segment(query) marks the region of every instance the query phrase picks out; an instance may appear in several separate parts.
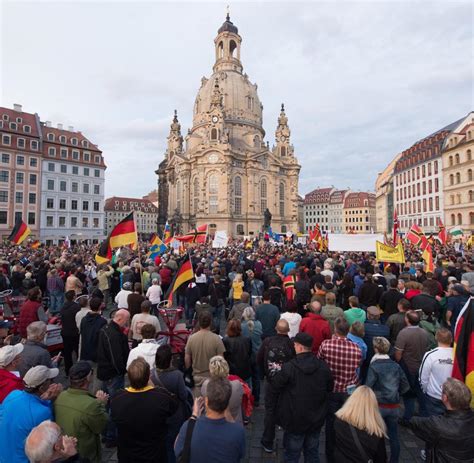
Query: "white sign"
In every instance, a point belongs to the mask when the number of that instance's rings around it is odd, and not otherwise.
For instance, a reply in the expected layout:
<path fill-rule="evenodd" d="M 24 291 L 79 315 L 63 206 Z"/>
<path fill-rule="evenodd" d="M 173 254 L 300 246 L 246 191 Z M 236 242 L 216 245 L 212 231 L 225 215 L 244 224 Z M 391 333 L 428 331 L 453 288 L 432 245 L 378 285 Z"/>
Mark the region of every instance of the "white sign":
<path fill-rule="evenodd" d="M 328 245 L 329 251 L 343 251 L 366 252 L 376 252 L 376 241 L 384 242 L 384 235 L 380 234 L 336 234 L 328 233 Z"/>
<path fill-rule="evenodd" d="M 212 245 L 213 248 L 223 248 L 227 246 L 228 242 L 228 237 L 226 231 L 216 231 Z"/>
<path fill-rule="evenodd" d="M 308 244 L 307 243 L 307 237 L 305 236 L 301 236 L 303 237 L 298 237 L 298 243 L 304 245 Z"/>

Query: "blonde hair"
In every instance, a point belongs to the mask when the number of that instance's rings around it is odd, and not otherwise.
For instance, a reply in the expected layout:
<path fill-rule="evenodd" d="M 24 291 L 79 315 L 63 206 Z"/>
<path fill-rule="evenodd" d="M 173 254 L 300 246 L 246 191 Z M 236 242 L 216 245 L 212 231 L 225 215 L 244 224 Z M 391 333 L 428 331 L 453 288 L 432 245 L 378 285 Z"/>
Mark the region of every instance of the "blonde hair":
<path fill-rule="evenodd" d="M 209 370 L 211 377 L 218 378 L 227 378 L 229 374 L 229 366 L 226 360 L 221 356 L 215 356 L 210 359 L 209 364 Z"/>
<path fill-rule="evenodd" d="M 233 282 L 242 282 L 242 275 L 243 274 L 237 273 L 234 278 Z"/>
<path fill-rule="evenodd" d="M 380 413 L 376 397 L 372 389 L 366 386 L 359 386 L 348 399 L 342 407 L 336 413 L 337 417 L 358 429 L 366 432 L 371 435 L 379 437 L 386 437 L 386 425 Z"/>

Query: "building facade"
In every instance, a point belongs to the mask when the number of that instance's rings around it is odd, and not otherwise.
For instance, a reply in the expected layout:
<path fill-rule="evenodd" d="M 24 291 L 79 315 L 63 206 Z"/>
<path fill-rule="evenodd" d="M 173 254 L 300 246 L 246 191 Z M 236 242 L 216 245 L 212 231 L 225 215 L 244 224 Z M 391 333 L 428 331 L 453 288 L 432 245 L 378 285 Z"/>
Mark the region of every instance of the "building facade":
<path fill-rule="evenodd" d="M 116 196 L 106 199 L 104 208 L 105 214 L 105 222 L 106 226 L 105 233 L 108 235 L 117 224 L 133 211 L 136 211 L 134 215 L 139 237 L 143 239 L 148 239 L 153 233 L 157 233 L 158 208 L 148 199 L 117 197 Z"/>
<path fill-rule="evenodd" d="M 298 183 L 300 168 L 291 143 L 288 119 L 282 106 L 275 135 L 275 145 L 271 148 L 265 141 L 265 132 L 262 126 L 262 106 L 257 93 L 257 85 L 252 83 L 244 72 L 241 60 L 241 37 L 228 15 L 215 40 L 215 62 L 212 75 L 208 78 L 203 77 L 194 105 L 193 114 L 193 124 L 184 141 L 176 113 L 171 126 L 166 153 L 156 172 L 158 176 L 159 215 L 158 220 L 161 228 L 168 219 L 177 231 L 184 232 L 195 226 L 209 224 L 211 234 L 214 229 L 225 230 L 232 236 L 255 235 L 262 231 L 266 209 L 272 214 L 271 225 L 274 232 L 298 231 Z"/>
<path fill-rule="evenodd" d="M 350 193 L 350 190 L 334 190 L 330 196 L 328 208 L 328 228 L 331 233 L 344 233 L 344 216 L 343 212 L 344 208 L 344 201 L 347 194 Z"/>
<path fill-rule="evenodd" d="M 332 187 L 329 188 L 318 188 L 305 195 L 304 204 L 305 232 L 307 233 L 312 230 L 318 223 L 321 231 L 329 231 L 329 206 L 331 194 L 336 190 Z"/>
<path fill-rule="evenodd" d="M 460 226 L 465 234 L 474 234 L 474 179 L 473 175 L 474 169 L 474 112 L 472 112 L 458 124 L 446 138 L 443 149 L 442 158 L 443 169 L 444 213 L 444 222 L 447 227 Z"/>
<path fill-rule="evenodd" d="M 375 194 L 367 192 L 351 192 L 346 195 L 344 201 L 344 206 L 343 210 L 344 216 L 344 232 L 347 233 L 351 232 L 360 233 L 372 233 L 375 231 L 376 223 Z"/>

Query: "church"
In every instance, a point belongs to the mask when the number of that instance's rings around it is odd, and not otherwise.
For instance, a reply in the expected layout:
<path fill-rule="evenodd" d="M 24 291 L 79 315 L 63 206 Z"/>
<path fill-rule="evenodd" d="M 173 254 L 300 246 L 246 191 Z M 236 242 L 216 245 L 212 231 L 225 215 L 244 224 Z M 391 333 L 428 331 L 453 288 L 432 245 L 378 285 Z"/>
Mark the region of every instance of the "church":
<path fill-rule="evenodd" d="M 242 39 L 228 14 L 215 39 L 215 63 L 210 78 L 203 77 L 194 103 L 193 114 L 193 125 L 183 140 L 176 110 L 171 124 L 164 158 L 156 171 L 158 178 L 158 224 L 161 231 L 168 220 L 175 233 L 184 233 L 199 225 L 209 224 L 209 233 L 224 229 L 230 237 L 257 236 L 263 229 L 264 221 L 271 219 L 272 230 L 277 233 L 298 232 L 298 183 L 300 168 L 290 140 L 290 131 L 283 103 L 275 132 L 275 144 L 272 148 L 265 140 L 265 132 L 262 125 L 263 107 L 257 93 L 257 84 L 253 84 L 243 69 L 241 58 L 241 47 Z"/>

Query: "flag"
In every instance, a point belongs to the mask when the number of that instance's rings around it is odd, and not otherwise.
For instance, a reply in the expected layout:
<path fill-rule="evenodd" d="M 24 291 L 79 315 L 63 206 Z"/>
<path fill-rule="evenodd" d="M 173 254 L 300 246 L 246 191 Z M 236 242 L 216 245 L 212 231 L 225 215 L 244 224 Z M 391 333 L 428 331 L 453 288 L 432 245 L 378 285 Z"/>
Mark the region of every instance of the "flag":
<path fill-rule="evenodd" d="M 109 235 L 108 239 L 111 248 L 117 248 L 122 246 L 131 244 L 135 246 L 138 244 L 138 239 L 136 225 L 134 219 L 133 211 L 120 222 L 116 225 Z"/>
<path fill-rule="evenodd" d="M 100 265 L 101 264 L 105 263 L 111 260 L 112 256 L 112 250 L 110 246 L 109 238 L 108 238 L 102 242 L 97 253 L 96 252 L 95 259 L 96 263 Z"/>
<path fill-rule="evenodd" d="M 7 239 L 15 244 L 19 245 L 31 234 L 31 230 L 27 225 L 27 224 L 20 219 L 16 222 L 16 223 L 9 237 Z"/>
<path fill-rule="evenodd" d="M 421 227 L 416 224 L 413 224 L 410 229 L 406 236 L 406 237 L 412 244 L 416 245 L 420 245 L 421 249 L 423 250 L 427 247 L 428 243 L 427 239 Z"/>
<path fill-rule="evenodd" d="M 150 241 L 150 246 L 148 254 L 147 253 L 147 258 L 154 260 L 156 257 L 162 254 L 166 251 L 167 247 L 166 246 L 159 237 L 155 234 L 154 233 Z"/>
<path fill-rule="evenodd" d="M 393 244 L 396 245 L 398 240 L 398 232 L 399 224 L 398 217 L 396 209 L 394 210 L 393 219 Z"/>
<path fill-rule="evenodd" d="M 67 237 L 66 235 L 66 237 L 63 243 L 63 247 L 66 249 L 69 249 L 71 246 L 70 240 L 68 235 Z"/>
<path fill-rule="evenodd" d="M 425 262 L 425 272 L 429 272 L 433 273 L 434 271 L 434 263 L 433 259 L 432 248 L 429 244 L 424 248 L 422 256 Z"/>
<path fill-rule="evenodd" d="M 33 249 L 38 249 L 40 247 L 41 243 L 39 240 L 36 240 L 34 241 L 30 244 L 30 247 Z"/>
<path fill-rule="evenodd" d="M 470 298 L 466 303 L 459 315 L 456 323 L 454 335 L 454 362 L 453 366 L 452 377 L 463 381 L 472 392 L 471 407 L 474 407 L 474 299 Z"/>
<path fill-rule="evenodd" d="M 175 236 L 175 240 L 176 239 L 182 242 L 195 243 L 201 243 L 201 244 L 206 242 L 208 224 L 197 227 L 195 230 L 192 230 L 186 234 L 181 236 Z"/>
<path fill-rule="evenodd" d="M 169 224 L 167 220 L 164 229 L 163 241 L 167 246 L 171 240 L 171 229 Z"/>
<path fill-rule="evenodd" d="M 441 217 L 439 220 L 439 225 L 438 223 L 439 229 L 438 234 L 438 238 L 442 245 L 445 245 L 447 242 L 447 232 L 445 227 L 442 222 Z"/>
<path fill-rule="evenodd" d="M 171 307 L 173 303 L 173 298 L 175 293 L 179 288 L 183 284 L 189 281 L 194 278 L 194 274 L 192 264 L 189 256 L 182 264 L 178 270 L 172 281 L 165 297 L 166 300 L 168 300 L 168 307 Z"/>
<path fill-rule="evenodd" d="M 381 262 L 396 263 L 405 263 L 405 258 L 403 246 L 401 242 L 400 242 L 394 247 L 383 243 L 376 240 L 376 257 L 377 261 Z"/>
<path fill-rule="evenodd" d="M 287 300 L 293 300 L 295 297 L 295 290 L 296 276 L 294 275 L 288 275 L 288 276 L 284 278 L 283 283 L 285 294 Z"/>
<path fill-rule="evenodd" d="M 463 235 L 463 231 L 461 227 L 457 226 L 455 227 L 454 227 L 449 230 L 449 234 L 455 237 L 461 236 Z"/>

